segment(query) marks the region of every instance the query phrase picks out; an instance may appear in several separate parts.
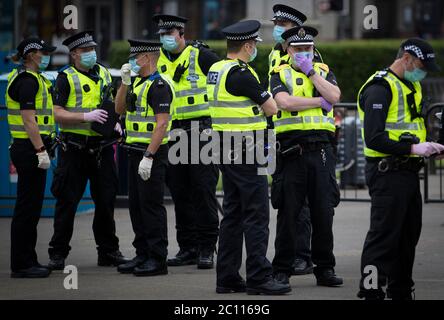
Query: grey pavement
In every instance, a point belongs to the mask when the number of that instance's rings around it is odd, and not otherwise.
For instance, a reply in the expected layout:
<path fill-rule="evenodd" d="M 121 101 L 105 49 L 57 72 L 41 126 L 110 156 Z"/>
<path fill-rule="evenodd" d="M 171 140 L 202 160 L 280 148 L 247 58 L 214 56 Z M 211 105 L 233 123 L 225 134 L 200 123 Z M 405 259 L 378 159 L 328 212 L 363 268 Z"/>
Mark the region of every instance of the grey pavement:
<path fill-rule="evenodd" d="M 97 259 L 94 240 L 91 228 L 93 214 L 83 214 L 76 217 L 74 234 L 71 244 L 73 248 L 66 262 L 77 267 L 79 272 L 78 290 L 66 290 L 63 285 L 65 275 L 62 271 L 54 272 L 48 279 L 11 279 L 9 270 L 10 230 L 11 218 L 0 218 L 0 299 L 181 299 L 265 299 L 314 299 L 318 300 L 331 299 L 355 299 L 359 280 L 359 262 L 364 239 L 369 223 L 369 203 L 342 202 L 336 211 L 334 226 L 335 244 L 335 253 L 337 261 L 336 273 L 344 278 L 345 286 L 338 288 L 316 287 L 313 275 L 291 277 L 292 294 L 277 297 L 249 296 L 241 293 L 237 294 L 219 295 L 215 293 L 215 270 L 197 270 L 195 266 L 177 267 L 169 267 L 169 275 L 141 278 L 117 273 L 115 268 L 96 266 Z M 423 232 L 418 246 L 414 272 L 417 299 L 444 299 L 444 204 L 424 204 Z M 127 209 L 117 209 L 116 214 L 116 223 L 122 251 L 127 257 L 132 257 L 134 253 L 131 243 L 133 238 L 133 234 Z M 37 249 L 39 255 L 40 263 L 44 264 L 48 262 L 47 248 L 52 232 L 52 218 L 41 218 L 38 229 L 39 233 Z M 173 206 L 168 203 L 169 256 L 174 255 L 178 249 L 175 239 L 175 229 Z M 271 215 L 268 257 L 272 260 L 274 253 L 276 211 L 272 210 Z M 241 274 L 245 274 L 245 264 L 242 265 Z"/>

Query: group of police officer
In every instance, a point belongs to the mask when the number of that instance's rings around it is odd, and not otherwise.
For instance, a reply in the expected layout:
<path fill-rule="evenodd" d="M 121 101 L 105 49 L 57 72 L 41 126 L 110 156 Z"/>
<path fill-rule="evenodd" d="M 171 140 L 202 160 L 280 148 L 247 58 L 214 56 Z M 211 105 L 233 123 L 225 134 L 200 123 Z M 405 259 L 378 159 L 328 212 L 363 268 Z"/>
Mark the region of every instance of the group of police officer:
<path fill-rule="evenodd" d="M 121 67 L 121 84 L 114 97 L 110 96 L 111 78 L 109 71 L 97 61 L 92 32 L 80 32 L 63 41 L 70 51 L 71 63 L 60 71 L 54 88 L 41 72 L 48 66 L 51 54 L 56 48 L 35 37 L 20 42 L 15 58 L 22 65 L 10 73 L 7 91 L 8 120 L 13 140 L 9 151 L 18 173 L 17 199 L 11 230 L 11 277 L 47 277 L 52 270 L 62 270 L 69 252 L 75 213 L 89 180 L 95 208 L 93 230 L 97 245 L 99 266 L 117 266 L 118 272 L 144 276 L 168 274 L 168 267 L 196 264 L 199 269 L 213 268 L 216 245 L 218 240 L 216 293 L 241 292 L 276 295 L 290 292 L 289 276 L 314 272 L 318 286 L 342 286 L 343 280 L 336 276 L 332 226 L 335 207 L 339 204 L 339 191 L 335 175 L 335 125 L 333 105 L 339 101 L 341 93 L 334 75 L 313 45 L 318 30 L 303 25 L 307 17 L 296 9 L 283 5 L 274 5 L 273 36 L 277 43 L 270 55 L 269 93 L 250 64 L 256 58 L 261 24 L 256 20 L 241 21 L 222 30 L 227 40 L 227 58 L 221 59 L 203 43 L 185 41 L 186 18 L 169 15 L 155 15 L 152 20 L 158 25 L 160 41 L 130 40 L 129 62 Z M 358 93 L 359 112 L 364 124 L 363 131 L 367 161 L 367 181 L 372 199 L 371 226 L 365 243 L 362 260 L 362 275 L 364 280 L 367 264 L 376 266 L 380 275 L 377 289 L 367 288 L 362 279 L 359 297 L 378 300 L 385 297 L 382 287 L 388 279 L 388 295 L 394 299 L 410 298 L 414 283 L 411 278 L 415 247 L 420 234 L 421 206 L 418 179 L 423 157 L 444 151 L 443 145 L 425 141 L 425 128 L 421 113 L 421 88 L 419 82 L 425 75 L 425 70 L 437 70 L 432 47 L 420 39 L 412 39 L 402 44 L 399 55 L 391 67 L 372 76 Z M 226 144 L 230 153 L 237 147 L 225 133 L 253 136 L 253 150 L 247 147 L 247 139 L 241 139 L 241 156 L 265 146 L 260 140 L 271 124 L 275 128 L 277 165 L 271 188 L 271 204 L 278 210 L 275 255 L 272 264 L 266 257 L 269 234 L 269 206 L 267 177 L 257 172 L 264 165 L 257 159 L 250 163 L 231 160 L 208 163 L 196 158 L 190 143 L 183 162 L 169 163 L 168 150 L 197 131 L 199 135 L 213 131 L 222 143 L 219 155 L 226 160 Z M 136 256 L 130 261 L 120 253 L 113 214 L 118 182 L 113 148 L 117 140 L 128 150 L 129 211 L 135 237 Z M 50 261 L 47 267 L 39 265 L 35 251 L 37 228 L 44 197 L 46 171 L 50 166 L 55 122 L 59 125 L 57 165 L 51 190 L 57 200 L 54 221 L 54 232 L 49 249 Z M 173 258 L 167 259 L 167 231 L 166 210 L 163 203 L 165 182 L 170 191 L 175 205 L 177 237 L 180 250 Z M 220 171 L 222 175 L 224 196 L 221 209 L 215 195 Z M 240 274 L 244 238 L 246 247 L 246 282 Z M 215 135 L 198 143 L 199 155 Z M 172 129 L 181 129 L 178 140 L 169 139 Z M 115 109 L 107 107 L 106 101 L 114 99 Z M 223 215 L 219 227 L 218 209 Z M 124 123 L 117 121 L 119 114 Z"/>

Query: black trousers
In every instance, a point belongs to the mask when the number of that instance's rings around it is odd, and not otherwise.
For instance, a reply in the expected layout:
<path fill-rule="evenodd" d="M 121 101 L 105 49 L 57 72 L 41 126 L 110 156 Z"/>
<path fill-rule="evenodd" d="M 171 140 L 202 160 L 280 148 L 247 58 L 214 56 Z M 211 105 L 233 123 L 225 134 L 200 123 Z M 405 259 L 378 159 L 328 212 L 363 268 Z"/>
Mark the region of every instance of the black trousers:
<path fill-rule="evenodd" d="M 295 238 L 296 222 L 307 199 L 309 208 L 312 228 L 312 261 L 316 265 L 314 270 L 315 274 L 322 269 L 335 267 L 335 258 L 333 252 L 333 234 L 332 227 L 333 223 L 334 209 L 339 203 L 339 190 L 335 176 L 335 167 L 336 159 L 331 145 L 326 146 L 312 151 L 308 150 L 299 155 L 290 156 L 283 158 L 282 204 L 278 210 L 277 223 L 277 231 L 275 243 L 275 256 L 273 262 L 273 271 L 291 274 L 291 267 L 295 257 Z"/>
<path fill-rule="evenodd" d="M 167 185 L 170 191 L 175 207 L 175 212 L 177 236 L 177 241 L 180 248 L 186 250 L 190 249 L 209 248 L 213 249 L 217 241 L 219 230 L 219 220 L 217 207 L 216 188 L 219 176 L 219 170 L 215 164 L 200 164 L 178 164 L 174 165 L 170 164 L 167 171 Z M 199 152 L 206 143 L 207 142 L 199 142 Z M 169 142 L 172 145 L 179 142 Z M 188 153 L 191 158 L 191 150 Z"/>
<path fill-rule="evenodd" d="M 257 172 L 257 165 L 231 164 L 229 165 L 220 165 L 223 179 L 224 198 L 223 203 L 223 217 L 221 221 L 217 262 L 217 284 L 221 286 L 237 283 L 240 278 L 239 272 L 242 262 L 243 239 L 245 241 L 247 256 L 246 263 L 247 285 L 256 285 L 264 282 L 272 275 L 272 267 L 266 256 L 269 236 L 269 212 L 268 185 L 266 176 L 260 176 Z"/>
<path fill-rule="evenodd" d="M 78 205 L 84 192 L 89 179 L 91 195 L 95 205 L 95 210 L 93 224 L 93 232 L 99 254 L 116 251 L 119 247 L 119 241 L 116 235 L 114 216 L 114 208 L 118 185 L 118 181 L 113 147 L 109 146 L 103 149 L 100 166 L 95 155 L 71 146 L 66 152 L 59 148 L 58 159 L 58 165 L 55 171 L 51 190 L 57 200 L 56 204 L 54 222 L 54 233 L 49 245 L 49 256 L 60 255 L 66 258 L 71 248 L 69 244 L 73 233 L 74 220 Z"/>
<path fill-rule="evenodd" d="M 311 232 L 312 230 L 311 225 L 310 210 L 307 203 L 307 205 L 304 205 L 299 215 L 296 216 L 294 236 L 295 236 L 295 258 L 304 260 L 307 262 L 311 262 Z"/>
<path fill-rule="evenodd" d="M 408 296 L 413 286 L 412 273 L 415 255 L 415 249 L 420 237 L 422 222 L 422 202 L 419 178 L 417 172 L 407 170 L 391 171 L 384 173 L 378 172 L 377 163 L 366 163 L 366 179 L 371 199 L 371 206 L 370 227 L 365 240 L 361 261 L 361 269 L 362 277 L 360 286 L 363 292 L 369 292 L 364 286 L 364 280 L 366 276 L 363 271 L 366 266 L 375 266 L 378 271 L 378 288 L 388 283 L 387 291 L 394 296 Z"/>
<path fill-rule="evenodd" d="M 142 152 L 132 151 L 129 152 L 128 174 L 129 184 L 129 209 L 132 225 L 135 235 L 133 243 L 137 256 L 143 256 L 150 257 L 161 260 L 165 260 L 167 256 L 167 247 L 168 243 L 167 236 L 167 213 L 163 203 L 165 178 L 168 161 L 168 145 L 161 145 L 155 155 L 150 178 L 146 181 L 142 180 L 138 173 L 139 164 L 143 157 Z"/>
<path fill-rule="evenodd" d="M 10 156 L 13 163 L 16 168 L 18 176 L 17 187 L 17 196 L 11 226 L 11 270 L 16 271 L 38 265 L 37 255 L 35 249 L 37 238 L 37 226 L 40 218 L 44 197 L 47 171 L 37 167 L 38 161 L 33 145 L 29 139 L 15 139 L 10 148 Z"/>

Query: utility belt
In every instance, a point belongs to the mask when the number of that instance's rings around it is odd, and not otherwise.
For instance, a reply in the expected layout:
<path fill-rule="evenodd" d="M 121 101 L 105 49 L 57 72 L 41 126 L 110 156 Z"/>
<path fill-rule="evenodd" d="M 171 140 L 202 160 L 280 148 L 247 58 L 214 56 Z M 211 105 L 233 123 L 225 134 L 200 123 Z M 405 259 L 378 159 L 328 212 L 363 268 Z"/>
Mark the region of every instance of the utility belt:
<path fill-rule="evenodd" d="M 317 151 L 331 147 L 331 143 L 327 142 L 305 142 L 303 143 L 299 143 L 295 145 L 285 148 L 281 148 L 281 150 L 279 150 L 279 154 L 284 157 L 293 156 L 300 156 L 305 153 L 313 152 Z"/>
<path fill-rule="evenodd" d="M 204 117 L 195 118 L 183 120 L 173 120 L 172 123 L 171 130 L 179 128 L 183 129 L 187 131 L 191 131 L 192 127 L 192 122 L 194 122 L 198 121 L 199 123 L 199 131 L 202 131 L 206 129 L 211 129 L 212 124 L 211 117 L 206 116 Z"/>
<path fill-rule="evenodd" d="M 387 157 L 366 157 L 366 160 L 370 163 L 378 163 L 378 171 L 383 173 L 391 171 L 407 170 L 408 171 L 419 172 L 424 166 L 424 159 L 417 157 L 408 157 L 392 156 Z"/>
<path fill-rule="evenodd" d="M 142 153 L 143 155 L 147 149 L 149 144 L 140 143 L 136 143 L 132 144 L 122 143 L 124 144 L 120 144 L 120 148 L 121 147 L 129 152 L 127 153 L 134 153 L 132 152 L 138 153 Z"/>

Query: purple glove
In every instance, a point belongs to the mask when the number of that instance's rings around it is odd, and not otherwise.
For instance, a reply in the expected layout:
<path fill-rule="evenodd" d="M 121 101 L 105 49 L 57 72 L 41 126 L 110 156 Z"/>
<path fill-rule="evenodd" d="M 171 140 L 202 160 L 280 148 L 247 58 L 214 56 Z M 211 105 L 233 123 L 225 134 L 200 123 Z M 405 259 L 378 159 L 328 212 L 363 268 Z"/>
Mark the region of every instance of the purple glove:
<path fill-rule="evenodd" d="M 322 97 L 320 97 L 321 103 L 321 108 L 327 112 L 330 112 L 332 110 L 333 106 L 332 104 Z"/>
<path fill-rule="evenodd" d="M 101 109 L 97 109 L 87 113 L 84 113 L 84 121 L 87 122 L 97 122 L 101 124 L 105 123 L 108 117 L 108 114 L 106 110 Z"/>
<path fill-rule="evenodd" d="M 304 74 L 308 76 L 309 72 L 313 69 L 312 60 L 302 56 L 296 56 L 295 58 L 296 64 L 301 70 Z"/>
<path fill-rule="evenodd" d="M 411 147 L 411 153 L 417 155 L 421 156 L 428 157 L 434 154 L 438 154 L 444 151 L 444 145 L 432 142 L 424 142 L 426 143 L 413 144 Z"/>

